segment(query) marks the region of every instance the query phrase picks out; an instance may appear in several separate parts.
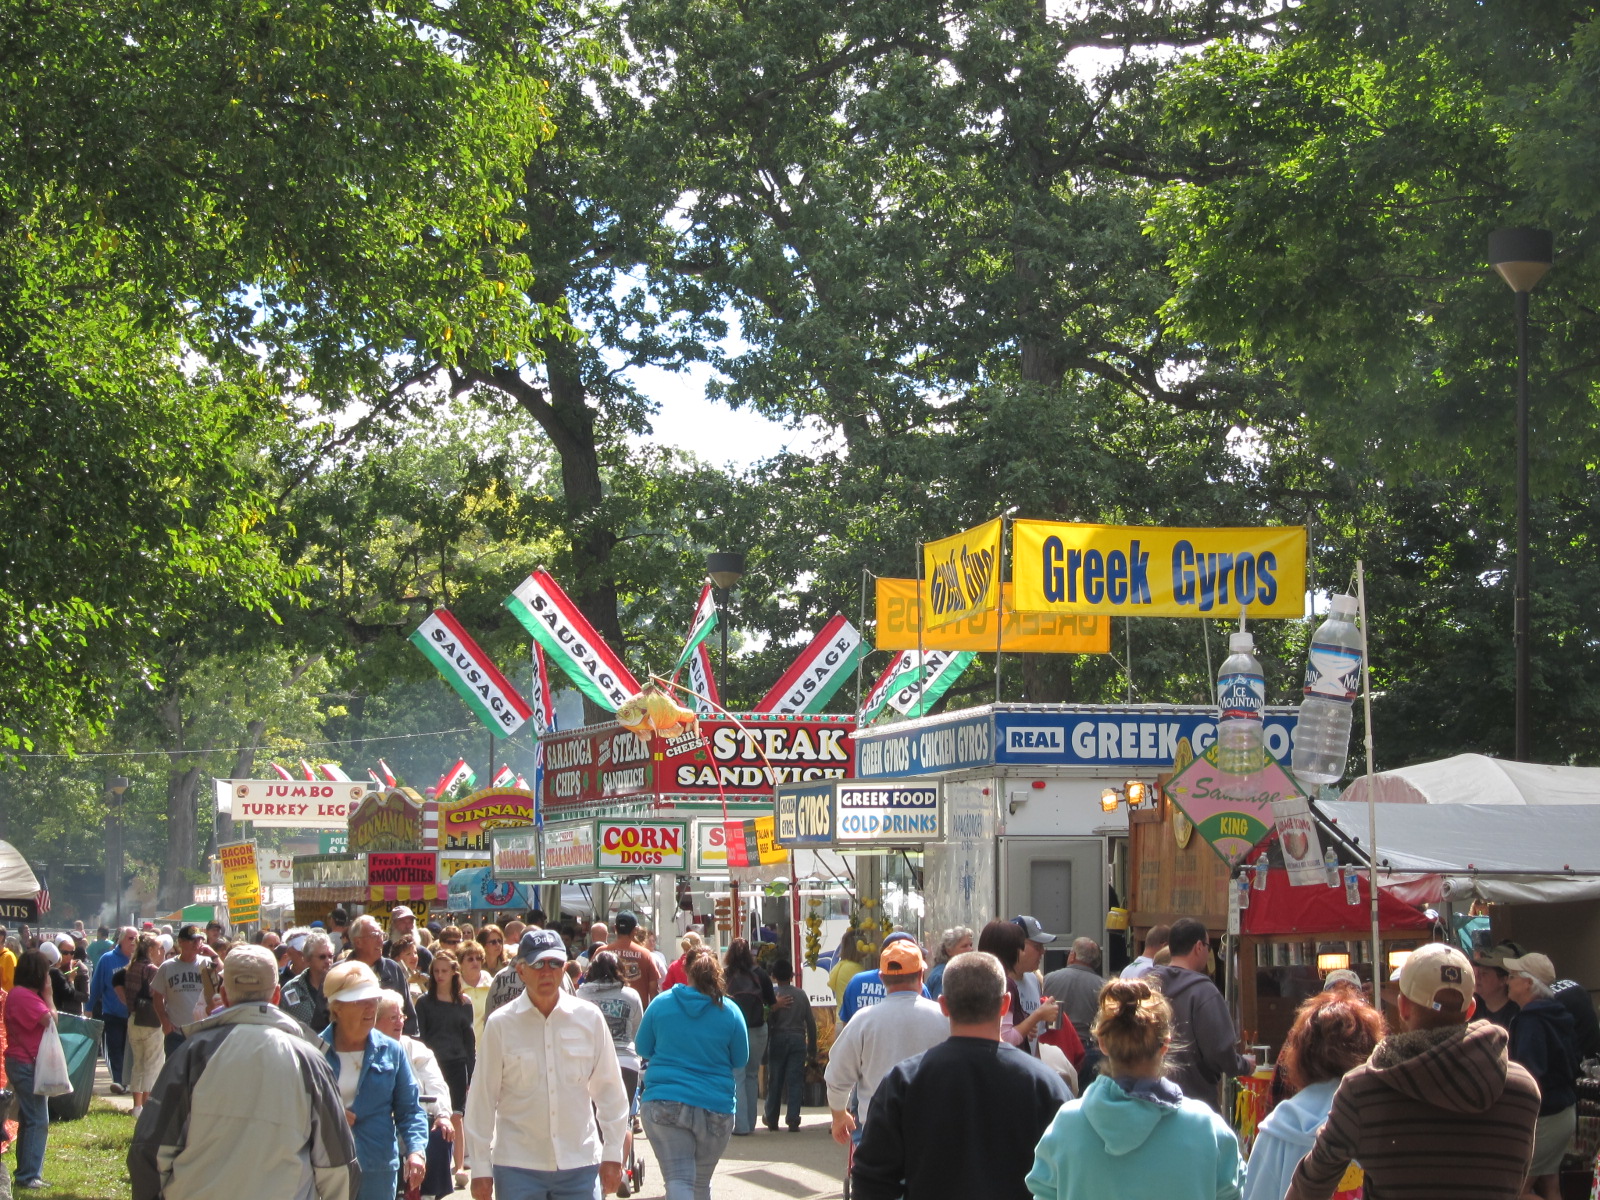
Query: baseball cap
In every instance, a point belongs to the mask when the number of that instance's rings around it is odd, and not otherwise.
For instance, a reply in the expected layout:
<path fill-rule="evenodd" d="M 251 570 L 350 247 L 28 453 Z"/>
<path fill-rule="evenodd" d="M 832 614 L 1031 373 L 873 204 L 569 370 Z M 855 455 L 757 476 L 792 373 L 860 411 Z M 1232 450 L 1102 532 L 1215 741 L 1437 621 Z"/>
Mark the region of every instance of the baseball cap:
<path fill-rule="evenodd" d="M 633 912 L 625 910 L 617 914 L 614 923 L 616 931 L 620 934 L 632 933 L 638 925 L 638 919 Z"/>
<path fill-rule="evenodd" d="M 1508 939 L 1500 942 L 1489 948 L 1474 955 L 1474 964 L 1506 969 L 1505 960 L 1509 958 L 1520 958 L 1526 953 L 1518 943 Z"/>
<path fill-rule="evenodd" d="M 1519 957 L 1504 959 L 1501 965 L 1508 972 L 1525 974 L 1537 980 L 1548 987 L 1556 983 L 1557 977 L 1552 960 L 1545 955 L 1538 953 L 1529 953 Z"/>
<path fill-rule="evenodd" d="M 321 929 L 325 928 L 324 922 L 320 920 L 313 920 L 308 927 L 315 929 Z"/>
<path fill-rule="evenodd" d="M 1412 952 L 1400 971 L 1399 990 L 1409 1000 L 1424 1007 L 1436 1008 L 1436 997 L 1442 991 L 1454 991 L 1460 996 L 1462 1010 L 1467 1009 L 1473 1003 L 1474 979 L 1471 963 L 1463 952 L 1445 943 L 1431 943 Z"/>
<path fill-rule="evenodd" d="M 390 916 L 391 920 L 395 919 L 414 918 L 415 914 L 408 906 L 402 905 L 398 905 L 391 910 Z"/>
<path fill-rule="evenodd" d="M 289 948 L 297 952 L 303 951 L 308 935 L 304 933 L 297 933 L 288 938 L 286 944 Z"/>
<path fill-rule="evenodd" d="M 186 924 L 181 927 L 178 935 L 180 941 L 200 941 L 204 940 L 204 933 L 199 927 L 193 924 Z"/>
<path fill-rule="evenodd" d="M 914 936 L 908 932 L 904 931 L 893 931 L 885 936 L 880 943 L 880 951 L 886 948 L 893 943 L 899 941 L 908 941 L 915 942 Z"/>
<path fill-rule="evenodd" d="M 920 948 L 914 940 L 902 939 L 894 942 L 883 950 L 880 960 L 880 975 L 886 977 L 919 973 L 926 967 Z"/>
<path fill-rule="evenodd" d="M 564 964 L 567 960 L 566 948 L 559 934 L 550 930 L 538 929 L 525 932 L 519 944 L 518 955 L 520 963 L 531 966 L 539 962 L 553 959 Z"/>
<path fill-rule="evenodd" d="M 232 994 L 255 994 L 265 990 L 269 992 L 277 981 L 278 970 L 274 955 L 263 947 L 253 944 L 244 944 L 235 947 L 229 952 L 223 964 L 223 982 Z"/>
<path fill-rule="evenodd" d="M 1027 940 L 1042 944 L 1052 943 L 1057 939 L 1057 935 L 1044 932 L 1041 925 L 1035 917 L 1027 915 L 1020 915 L 1012 919 L 1013 923 L 1018 925 L 1024 929 Z"/>
<path fill-rule="evenodd" d="M 383 989 L 377 978 L 366 964 L 351 959 L 338 964 L 330 970 L 323 983 L 323 990 L 326 1001 L 343 1003 L 377 999 L 382 995 Z M 227 968 L 234 957 L 231 953 L 224 965 L 224 981 L 227 982 Z"/>
<path fill-rule="evenodd" d="M 38 951 L 52 967 L 60 962 L 61 951 L 55 943 L 50 941 L 45 941 L 38 947 Z"/>
<path fill-rule="evenodd" d="M 1347 968 L 1331 971 L 1325 979 L 1323 986 L 1323 991 L 1327 991 L 1341 984 L 1351 985 L 1359 989 L 1362 985 L 1361 979 L 1357 973 Z"/>

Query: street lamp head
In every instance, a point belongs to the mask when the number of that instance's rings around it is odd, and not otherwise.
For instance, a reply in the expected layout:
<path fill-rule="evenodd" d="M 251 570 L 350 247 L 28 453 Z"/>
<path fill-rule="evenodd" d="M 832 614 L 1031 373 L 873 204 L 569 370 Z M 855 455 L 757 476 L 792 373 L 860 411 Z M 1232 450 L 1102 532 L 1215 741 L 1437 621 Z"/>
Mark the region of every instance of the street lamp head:
<path fill-rule="evenodd" d="M 707 555 L 706 562 L 708 576 L 715 587 L 724 591 L 731 589 L 743 578 L 745 571 L 745 555 L 735 552 L 714 552 Z"/>
<path fill-rule="evenodd" d="M 130 785 L 128 778 L 117 774 L 110 779 L 109 790 L 120 797 L 127 789 Z"/>
<path fill-rule="evenodd" d="M 1490 263 L 1516 293 L 1531 292 L 1549 270 L 1553 261 L 1553 235 L 1550 231 L 1524 227 L 1498 229 L 1489 234 L 1488 255 Z"/>

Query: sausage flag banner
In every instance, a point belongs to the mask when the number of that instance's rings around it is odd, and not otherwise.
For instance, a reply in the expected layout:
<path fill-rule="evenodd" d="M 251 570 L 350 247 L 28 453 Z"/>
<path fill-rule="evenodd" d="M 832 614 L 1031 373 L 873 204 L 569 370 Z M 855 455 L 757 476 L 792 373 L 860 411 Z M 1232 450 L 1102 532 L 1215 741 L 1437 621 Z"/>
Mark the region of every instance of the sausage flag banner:
<path fill-rule="evenodd" d="M 931 651 L 924 656 L 921 670 L 913 673 L 912 677 L 888 695 L 886 701 L 889 706 L 907 716 L 922 716 L 958 680 L 976 658 L 976 651 L 949 652 Z"/>
<path fill-rule="evenodd" d="M 752 710 L 758 713 L 785 715 L 819 713 L 848 678 L 859 660 L 871 652 L 858 631 L 841 614 L 835 614 L 774 686 Z"/>
<path fill-rule="evenodd" d="M 712 715 L 720 710 L 721 702 L 712 669 L 711 656 L 704 642 L 694 648 L 687 662 L 689 686 L 695 693 L 690 706 L 697 715 L 705 716 Z"/>
<path fill-rule="evenodd" d="M 712 586 L 708 583 L 703 588 L 697 604 L 688 638 L 674 668 L 675 675 L 688 663 L 693 653 L 717 627 L 719 616 L 714 600 Z"/>
<path fill-rule="evenodd" d="M 552 576 L 538 569 L 519 585 L 504 604 L 566 674 L 594 703 L 611 712 L 640 691 L 639 685 L 618 656 L 608 646 Z"/>
<path fill-rule="evenodd" d="M 544 768 L 544 736 L 554 731 L 555 723 L 552 692 L 549 683 L 546 660 L 541 644 L 535 639 L 532 648 L 532 694 L 530 701 L 532 729 L 534 734 L 535 787 L 531 789 L 520 774 L 515 777 L 515 786 L 522 790 L 531 790 L 541 795 L 540 785 Z M 536 805 L 534 826 L 542 828 L 542 805 Z"/>
<path fill-rule="evenodd" d="M 925 628 L 932 629 L 996 608 L 1003 522 L 1000 517 L 982 525 L 947 538 L 923 544 L 922 620 Z"/>
<path fill-rule="evenodd" d="M 1304 526 L 1244 528 L 1175 528 L 1099 525 L 1020 520 L 1013 522 L 1012 561 L 1016 609 L 1036 613 L 1093 613 L 1111 616 L 1237 617 L 1242 607 L 1253 617 L 1303 618 L 1307 537 Z"/>
<path fill-rule="evenodd" d="M 1002 589 L 1002 614 L 984 611 L 921 633 L 921 649 L 930 650 L 995 652 L 996 646 L 995 620 L 1003 621 L 1001 651 L 1005 653 L 1110 653 L 1110 620 L 1095 614 L 1016 612 L 1013 584 L 1005 582 Z M 877 650 L 899 651 L 919 649 L 917 580 L 878 576 L 875 580 L 876 612 L 875 643 Z"/>
<path fill-rule="evenodd" d="M 531 711 L 522 697 L 448 611 L 440 607 L 423 621 L 408 639 L 427 657 L 491 732 L 503 738 L 514 734 L 530 719 Z"/>

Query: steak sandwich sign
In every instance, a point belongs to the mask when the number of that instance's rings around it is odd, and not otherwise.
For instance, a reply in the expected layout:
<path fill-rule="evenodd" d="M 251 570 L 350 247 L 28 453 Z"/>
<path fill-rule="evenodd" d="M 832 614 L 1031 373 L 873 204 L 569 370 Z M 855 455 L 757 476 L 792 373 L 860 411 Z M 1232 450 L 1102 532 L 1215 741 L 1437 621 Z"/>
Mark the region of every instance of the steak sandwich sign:
<path fill-rule="evenodd" d="M 855 772 L 854 719 L 849 717 L 792 715 L 782 717 L 751 715 L 741 725 L 728 718 L 701 719 L 698 732 L 650 744 L 616 725 L 597 726 L 543 739 L 545 762 L 542 799 L 546 810 L 603 802 L 629 796 L 668 795 L 695 798 L 769 798 L 776 786 L 787 783 L 850 778 Z"/>

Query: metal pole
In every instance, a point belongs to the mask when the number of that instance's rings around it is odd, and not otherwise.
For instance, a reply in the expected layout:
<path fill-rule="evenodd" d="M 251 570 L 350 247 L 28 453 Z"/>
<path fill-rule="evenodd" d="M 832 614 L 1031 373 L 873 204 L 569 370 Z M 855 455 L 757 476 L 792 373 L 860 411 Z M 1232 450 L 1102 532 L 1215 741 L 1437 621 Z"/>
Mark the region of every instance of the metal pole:
<path fill-rule="evenodd" d="M 1009 523 L 1003 515 L 999 546 L 1000 554 L 995 566 L 996 580 L 996 636 L 995 685 L 994 702 L 997 706 L 1001 702 L 1002 692 L 1002 673 L 1001 669 L 1005 612 L 1004 607 L 1004 573 L 1002 567 L 1004 556 L 1006 534 Z"/>
<path fill-rule="evenodd" d="M 1371 709 L 1371 687 L 1367 613 L 1364 584 L 1364 565 L 1359 559 L 1356 565 L 1357 593 L 1360 623 L 1363 675 L 1363 694 L 1369 837 L 1368 849 L 1370 908 L 1372 948 L 1373 995 L 1375 1002 L 1380 995 L 1382 981 L 1379 972 L 1383 964 L 1381 949 L 1376 853 L 1376 791 L 1374 777 L 1374 739 Z"/>
<path fill-rule="evenodd" d="M 1516 457 L 1517 494 L 1517 557 L 1514 592 L 1515 694 L 1515 729 L 1514 760 L 1530 762 L 1530 676 L 1531 668 L 1529 527 L 1530 523 L 1528 358 L 1529 291 L 1516 291 L 1515 296 L 1518 366 L 1517 370 Z"/>
<path fill-rule="evenodd" d="M 867 583 L 870 572 L 863 566 L 861 573 L 859 596 L 859 617 L 858 630 L 863 638 L 865 637 Z M 862 698 L 863 664 L 866 656 L 857 657 L 855 676 L 855 710 L 859 714 L 861 710 Z M 884 619 L 881 613 L 876 616 L 879 623 Z M 881 624 L 877 633 L 881 637 L 882 633 Z M 798 967 L 798 957 L 796 961 Z"/>

